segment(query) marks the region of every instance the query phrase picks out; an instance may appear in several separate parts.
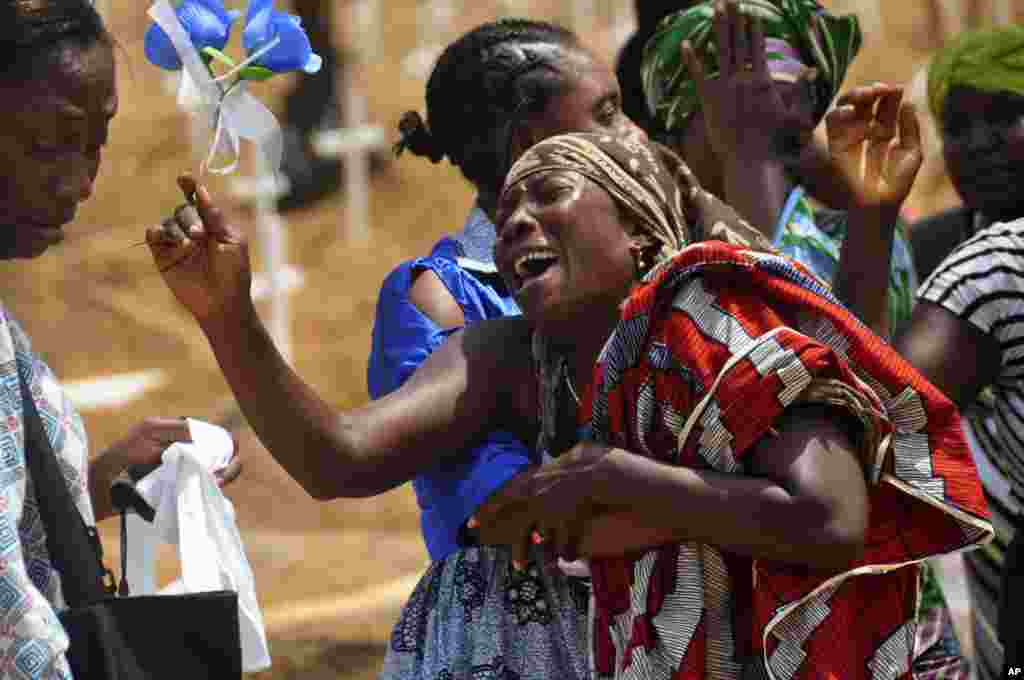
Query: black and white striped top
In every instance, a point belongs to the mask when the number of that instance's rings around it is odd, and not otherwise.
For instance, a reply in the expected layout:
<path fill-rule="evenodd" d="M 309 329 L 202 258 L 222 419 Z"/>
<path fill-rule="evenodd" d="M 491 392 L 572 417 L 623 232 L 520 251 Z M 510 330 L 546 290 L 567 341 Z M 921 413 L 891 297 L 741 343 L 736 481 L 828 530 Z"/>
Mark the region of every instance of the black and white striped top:
<path fill-rule="evenodd" d="M 935 270 L 919 289 L 918 298 L 938 304 L 995 338 L 1001 347 L 1001 371 L 991 390 L 991 403 L 965 416 L 965 429 L 993 517 L 996 539 L 991 545 L 966 556 L 969 586 L 976 616 L 974 633 L 979 675 L 982 680 L 1001 675 L 1002 648 L 996 637 L 996 615 L 1004 551 L 1020 523 L 1024 504 L 1024 222 L 1024 218 L 1007 223 L 996 223 L 981 231 L 954 250 Z"/>

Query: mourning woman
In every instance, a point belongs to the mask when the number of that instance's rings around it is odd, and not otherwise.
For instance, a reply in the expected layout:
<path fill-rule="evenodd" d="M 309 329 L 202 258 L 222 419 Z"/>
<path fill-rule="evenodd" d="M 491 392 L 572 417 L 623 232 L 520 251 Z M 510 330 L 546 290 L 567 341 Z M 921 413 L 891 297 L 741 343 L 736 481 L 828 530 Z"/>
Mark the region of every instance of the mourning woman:
<path fill-rule="evenodd" d="M 775 676 L 859 678 L 906 675 L 911 665 L 921 559 L 984 543 L 992 532 L 954 406 L 854 318 L 802 266 L 754 247 L 756 232 L 698 185 L 677 156 L 637 138 L 576 134 L 548 137 L 514 164 L 498 203 L 496 262 L 526 317 L 483 322 L 453 334 L 398 391 L 360 408 L 340 413 L 322 401 L 282 360 L 253 309 L 246 241 L 240 231 L 227 224 L 204 187 L 195 192 L 200 219 L 150 230 L 146 236 L 169 287 L 198 320 L 247 418 L 271 454 L 316 498 L 375 493 L 404 481 L 423 460 L 443 460 L 495 428 L 513 432 L 555 457 L 522 473 L 491 498 L 479 515 L 480 540 L 512 545 L 516 557 L 535 568 L 555 557 L 589 556 L 593 583 L 590 652 L 596 677 L 740 677 L 768 666 Z M 538 533 L 542 548 L 527 548 Z"/>
<path fill-rule="evenodd" d="M 113 41 L 94 8 L 85 0 L 3 0 L 0 4 L 0 152 L 0 257 L 6 260 L 31 260 L 59 245 L 80 204 L 91 196 L 111 121 L 118 108 Z M 83 424 L 52 371 L 32 347 L 25 331 L 4 307 L 0 305 L 0 450 L 0 613 L 0 664 L 4 677 L 50 679 L 71 678 L 65 655 L 69 641 L 55 614 L 64 606 L 60 577 L 51 565 L 33 484 L 26 467 L 25 428 L 21 383 L 28 387 L 60 465 L 69 493 L 88 526 L 113 514 L 109 493 L 111 481 L 131 464 L 157 464 L 164 449 L 174 442 L 190 440 L 187 423 L 179 418 L 149 418 L 132 429 L 127 436 L 92 458 Z"/>

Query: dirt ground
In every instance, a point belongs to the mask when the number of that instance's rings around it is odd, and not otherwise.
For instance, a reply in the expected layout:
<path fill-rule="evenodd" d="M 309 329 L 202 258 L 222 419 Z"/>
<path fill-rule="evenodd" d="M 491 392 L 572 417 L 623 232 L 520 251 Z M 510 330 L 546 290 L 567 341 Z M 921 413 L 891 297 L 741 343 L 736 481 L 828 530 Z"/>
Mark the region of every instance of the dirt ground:
<path fill-rule="evenodd" d="M 165 87 L 162 74 L 143 60 L 141 39 L 146 27 L 146 3 L 110 0 L 109 18 L 119 43 L 121 104 L 93 199 L 84 207 L 65 244 L 37 262 L 0 263 L 0 297 L 22 322 L 55 371 L 67 382 L 159 368 L 169 372 L 170 380 L 123 407 L 84 411 L 94 450 L 101 451 L 141 418 L 152 415 L 189 415 L 229 425 L 239 433 L 246 464 L 244 475 L 231 489 L 270 633 L 275 667 L 258 678 L 374 678 L 399 606 L 428 561 L 419 536 L 416 502 L 408 485 L 373 499 L 314 503 L 270 458 L 235 411 L 232 398 L 200 333 L 162 285 L 141 242 L 146 227 L 178 204 L 175 174 L 199 166 L 188 150 L 188 124 Z M 342 409 L 366 400 L 365 369 L 377 289 L 385 274 L 401 260 L 426 252 L 439 236 L 458 227 L 473 199 L 469 188 L 452 167 L 404 157 L 374 176 L 371 200 L 372 225 L 366 237 L 346 233 L 346 197 L 340 194 L 306 211 L 287 215 L 290 262 L 303 271 L 306 284 L 291 297 L 294 367 L 327 399 Z M 424 81 L 402 70 L 401 59 L 418 45 L 414 0 L 385 2 L 387 15 L 374 62 L 360 70 L 371 120 L 392 130 L 403 110 L 422 107 Z M 848 84 L 883 80 L 906 83 L 938 42 L 925 0 L 884 3 L 885 36 L 871 35 Z M 917 214 L 931 213 L 956 202 L 943 179 L 923 180 L 908 205 Z M 498 13 L 495 4 L 459 2 L 449 38 Z M 257 94 L 276 107 L 290 83 L 286 77 L 256 87 Z M 532 16 L 563 19 L 562 2 L 535 2 Z M 613 37 L 591 29 L 584 37 L 610 55 Z M 340 42 L 346 41 L 347 5 L 341 4 L 335 21 Z M 210 182 L 218 194 L 226 193 L 226 182 L 215 178 Z M 116 565 L 116 545 L 109 539 L 109 560 Z M 173 559 L 163 560 L 167 579 L 174 570 Z M 103 528 L 107 539 L 115 537 L 115 523 Z"/>

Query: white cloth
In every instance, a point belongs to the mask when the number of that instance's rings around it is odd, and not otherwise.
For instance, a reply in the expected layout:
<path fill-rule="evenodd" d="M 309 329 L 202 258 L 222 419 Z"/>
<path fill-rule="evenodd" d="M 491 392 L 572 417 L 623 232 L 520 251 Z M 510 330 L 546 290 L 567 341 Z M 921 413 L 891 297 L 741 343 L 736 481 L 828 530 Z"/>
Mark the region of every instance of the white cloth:
<path fill-rule="evenodd" d="M 155 588 L 154 559 L 156 545 L 161 542 L 177 546 L 182 567 L 181 578 L 164 589 L 159 594 L 194 593 L 222 590 L 236 591 L 238 596 L 243 669 L 249 673 L 270 667 L 270 658 L 262 616 L 256 596 L 254 578 L 236 525 L 234 508 L 217 485 L 214 473 L 226 467 L 234 454 L 234 443 L 229 433 L 219 427 L 200 421 L 188 419 L 192 443 L 175 443 L 164 451 L 161 466 L 137 483 L 139 494 L 157 511 L 151 525 L 135 515 L 129 515 L 128 536 L 127 575 L 133 594 L 152 594 Z"/>

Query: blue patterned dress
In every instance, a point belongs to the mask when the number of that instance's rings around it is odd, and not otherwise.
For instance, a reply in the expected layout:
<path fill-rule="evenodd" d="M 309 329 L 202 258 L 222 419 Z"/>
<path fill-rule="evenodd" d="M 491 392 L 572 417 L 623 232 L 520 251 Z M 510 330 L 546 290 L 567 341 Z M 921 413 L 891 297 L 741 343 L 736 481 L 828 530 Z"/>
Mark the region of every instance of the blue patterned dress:
<path fill-rule="evenodd" d="M 420 508 L 423 535 L 432 563 L 409 599 L 391 636 L 381 677 L 388 680 L 519 680 L 553 678 L 568 680 L 587 678 L 586 628 L 589 588 L 586 582 L 532 565 L 523 574 L 511 570 L 509 552 L 502 548 L 466 545 L 461 532 L 465 522 L 484 500 L 525 467 L 537 461 L 532 451 L 507 432 L 493 432 L 482 445 L 417 477 L 412 481 Z M 461 232 L 436 244 L 430 256 L 403 263 L 384 281 L 378 302 L 368 374 L 369 392 L 374 399 L 397 389 L 455 329 L 441 329 L 418 310 L 408 297 L 416 273 L 433 271 L 461 307 L 467 324 L 520 313 L 500 281 L 493 263 L 494 227 L 482 211 L 474 208 Z"/>
<path fill-rule="evenodd" d="M 42 522 L 26 466 L 19 378 L 27 380 L 76 506 L 87 524 L 94 524 L 86 474 L 88 469 L 88 444 L 82 422 L 47 365 L 32 352 L 28 337 L 0 305 L 0 677 L 21 680 L 44 680 L 71 679 L 65 655 L 68 639 L 55 614 L 55 610 L 64 607 L 59 575 L 51 566 Z"/>

